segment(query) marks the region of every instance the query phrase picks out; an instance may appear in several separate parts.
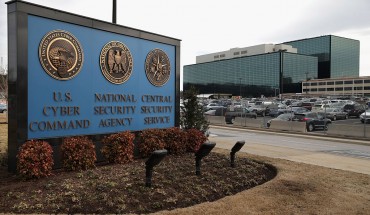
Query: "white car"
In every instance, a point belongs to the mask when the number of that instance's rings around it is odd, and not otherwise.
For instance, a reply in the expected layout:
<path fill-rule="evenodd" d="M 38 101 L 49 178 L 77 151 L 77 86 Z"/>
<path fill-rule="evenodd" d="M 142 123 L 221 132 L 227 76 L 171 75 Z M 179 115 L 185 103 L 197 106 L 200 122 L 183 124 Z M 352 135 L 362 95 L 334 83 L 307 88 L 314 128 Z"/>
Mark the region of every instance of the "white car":
<path fill-rule="evenodd" d="M 217 104 L 213 103 L 211 103 L 207 105 L 206 108 L 207 112 L 209 110 L 215 110 L 219 108 L 220 108 L 224 107 Z"/>
<path fill-rule="evenodd" d="M 367 110 L 363 113 L 360 115 L 360 119 L 362 123 L 366 123 L 364 122 L 369 123 L 370 123 L 370 109 L 368 110 Z"/>

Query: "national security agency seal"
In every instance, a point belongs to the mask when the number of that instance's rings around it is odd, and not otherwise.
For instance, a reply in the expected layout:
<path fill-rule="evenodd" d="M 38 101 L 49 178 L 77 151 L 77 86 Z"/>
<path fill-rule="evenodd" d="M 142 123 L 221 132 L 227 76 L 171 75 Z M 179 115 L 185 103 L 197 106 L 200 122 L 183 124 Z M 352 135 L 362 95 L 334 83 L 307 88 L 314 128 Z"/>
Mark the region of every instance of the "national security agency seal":
<path fill-rule="evenodd" d="M 170 77 L 170 73 L 171 69 L 170 65 L 170 61 L 166 53 L 163 51 L 159 49 L 152 49 L 148 54 L 146 58 L 145 65 L 145 70 L 147 78 L 151 84 L 158 87 L 162 86 L 166 84 Z"/>
<path fill-rule="evenodd" d="M 73 78 L 80 72 L 83 65 L 84 57 L 83 50 L 80 43 L 75 36 L 68 32 L 63 30 L 54 30 L 46 34 L 41 41 L 39 47 L 39 59 L 42 66 L 46 73 L 55 79 L 60 80 L 68 80 Z"/>
<path fill-rule="evenodd" d="M 102 73 L 106 79 L 110 82 L 114 84 L 122 84 L 128 80 L 132 73 L 133 65 L 133 61 L 132 56 L 130 51 L 126 45 L 118 41 L 111 41 L 104 46 L 101 52 L 100 57 L 100 65 Z"/>

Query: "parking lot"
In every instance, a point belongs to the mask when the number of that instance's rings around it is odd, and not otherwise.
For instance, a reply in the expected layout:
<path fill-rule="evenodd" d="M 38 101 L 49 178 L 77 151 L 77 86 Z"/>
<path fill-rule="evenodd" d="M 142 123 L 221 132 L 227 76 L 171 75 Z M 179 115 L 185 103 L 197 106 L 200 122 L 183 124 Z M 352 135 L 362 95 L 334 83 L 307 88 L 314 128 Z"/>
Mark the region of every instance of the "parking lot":
<path fill-rule="evenodd" d="M 318 134 L 330 134 L 334 136 L 349 136 L 370 138 L 370 123 L 365 124 L 361 123 L 360 119 L 356 117 L 351 117 L 344 120 L 340 120 L 332 121 L 327 130 L 321 129 L 316 129 L 311 132 L 307 132 L 303 124 L 303 129 L 297 130 L 296 122 L 288 121 L 285 126 L 280 130 L 288 131 L 298 131 L 313 135 Z M 268 128 L 267 123 L 270 120 L 274 117 L 266 116 L 260 116 L 255 119 L 239 117 L 235 119 L 234 123 L 226 123 L 223 116 L 207 116 L 209 123 L 215 125 L 220 125 L 234 127 L 245 127 L 262 129 L 269 130 L 279 130 L 275 128 Z"/>

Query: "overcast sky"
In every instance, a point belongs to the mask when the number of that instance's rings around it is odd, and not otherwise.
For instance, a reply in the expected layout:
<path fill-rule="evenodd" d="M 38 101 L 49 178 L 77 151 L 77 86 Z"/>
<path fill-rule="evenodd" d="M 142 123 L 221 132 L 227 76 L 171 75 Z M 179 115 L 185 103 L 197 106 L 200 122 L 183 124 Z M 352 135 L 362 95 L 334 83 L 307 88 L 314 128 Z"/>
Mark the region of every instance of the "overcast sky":
<path fill-rule="evenodd" d="M 230 0 L 226 1 L 216 0 L 130 0 L 117 0 L 117 24 L 176 38 L 181 40 L 181 72 L 184 65 L 195 64 L 196 56 L 226 50 L 237 47 L 245 47 L 267 43 L 276 43 L 331 34 L 338 36 L 360 40 L 360 76 L 370 76 L 370 0 Z M 29 0 L 29 2 L 109 22 L 112 22 L 112 0 Z M 7 65 L 7 9 L 5 0 L 1 0 L 0 11 L 0 56 L 4 58 L 4 65 Z"/>

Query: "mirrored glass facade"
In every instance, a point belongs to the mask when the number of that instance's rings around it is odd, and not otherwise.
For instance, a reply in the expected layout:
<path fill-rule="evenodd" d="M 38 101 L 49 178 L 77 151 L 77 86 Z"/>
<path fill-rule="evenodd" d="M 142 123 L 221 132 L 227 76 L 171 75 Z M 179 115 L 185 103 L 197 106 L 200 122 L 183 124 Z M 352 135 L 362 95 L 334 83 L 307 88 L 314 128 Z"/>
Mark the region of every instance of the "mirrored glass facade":
<path fill-rule="evenodd" d="M 317 77 L 317 57 L 283 52 L 274 52 L 265 54 L 243 57 L 197 64 L 184 66 L 183 73 L 183 89 L 186 90 L 190 88 L 190 86 L 194 86 L 198 89 L 200 94 L 224 94 L 241 95 L 244 97 L 272 96 L 277 95 L 281 92 L 286 93 L 301 92 L 301 83 L 306 80 L 306 76 Z"/>
<path fill-rule="evenodd" d="M 359 67 L 360 45 L 360 41 L 331 35 L 324 36 L 287 42 L 283 43 L 291 45 L 297 49 L 299 54 L 309 55 L 318 57 L 318 79 L 328 78 L 349 77 L 359 77 Z"/>

